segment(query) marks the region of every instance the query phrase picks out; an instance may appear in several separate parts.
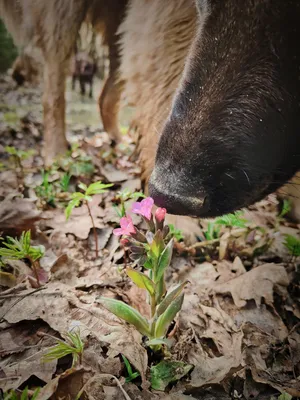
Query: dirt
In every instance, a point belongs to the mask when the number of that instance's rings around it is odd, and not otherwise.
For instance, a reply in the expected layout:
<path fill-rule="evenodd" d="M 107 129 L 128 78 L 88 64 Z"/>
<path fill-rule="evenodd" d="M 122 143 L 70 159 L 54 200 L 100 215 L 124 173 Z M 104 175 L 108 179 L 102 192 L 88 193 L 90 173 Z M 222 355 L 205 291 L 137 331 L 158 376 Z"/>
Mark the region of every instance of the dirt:
<path fill-rule="evenodd" d="M 67 99 L 68 139 L 74 146 L 62 163 L 50 171 L 48 193 L 43 185 L 43 161 L 40 155 L 42 140 L 41 88 L 28 87 L 17 89 L 8 76 L 2 76 L 0 80 L 1 99 L 0 103 L 0 229 L 2 237 L 17 236 L 30 228 L 33 244 L 44 246 L 45 254 L 41 262 L 40 278 L 42 285 L 38 286 L 27 260 L 4 260 L 0 272 L 0 388 L 5 392 L 12 389 L 20 393 L 27 385 L 31 394 L 36 387 L 42 387 L 37 399 L 75 399 L 79 392 L 82 399 L 163 399 L 167 400 L 202 399 L 288 399 L 300 397 L 300 357 L 299 258 L 293 257 L 284 244 L 286 233 L 299 238 L 299 225 L 279 216 L 281 207 L 274 194 L 244 212 L 245 226 L 220 227 L 219 235 L 208 241 L 205 235 L 209 221 L 197 221 L 198 241 L 193 244 L 178 240 L 168 277 L 168 285 L 188 280 L 183 307 L 170 332 L 174 344 L 164 357 L 154 354 L 146 348 L 144 338 L 134 329 L 99 306 L 95 300 L 100 295 L 123 300 L 145 314 L 147 309 L 145 292 L 132 286 L 124 271 L 128 259 L 112 231 L 118 225 L 119 219 L 114 207 L 117 192 L 128 188 L 133 191 L 142 190 L 138 167 L 134 162 L 135 137 L 125 133 L 122 145 L 112 150 L 109 136 L 102 129 L 95 99 L 83 99 L 71 90 L 68 82 Z M 67 222 L 63 211 L 79 182 L 89 183 L 100 180 L 114 185 L 107 193 L 95 196 L 91 204 L 91 212 L 96 223 L 99 257 L 95 258 L 95 245 L 91 221 L 85 205 L 76 208 Z M 45 363 L 42 358 L 56 342 L 56 338 L 62 338 L 75 327 L 79 331 L 85 346 L 81 363 L 71 367 L 71 356 Z M 35 154 L 24 160 L 21 172 L 6 152 L 5 145 L 24 150 L 35 149 Z M 122 354 L 128 359 L 140 376 L 128 384 Z M 165 379 L 160 372 L 161 362 L 179 366 Z M 63 175 L 72 171 L 68 192 L 61 191 L 60 182 Z M 130 118 L 130 109 L 122 113 L 122 131 L 126 131 Z M 153 389 L 153 370 L 158 376 L 160 390 Z M 133 222 L 142 228 L 142 220 L 137 217 Z M 97 82 L 94 93 L 98 93 L 101 83 Z"/>

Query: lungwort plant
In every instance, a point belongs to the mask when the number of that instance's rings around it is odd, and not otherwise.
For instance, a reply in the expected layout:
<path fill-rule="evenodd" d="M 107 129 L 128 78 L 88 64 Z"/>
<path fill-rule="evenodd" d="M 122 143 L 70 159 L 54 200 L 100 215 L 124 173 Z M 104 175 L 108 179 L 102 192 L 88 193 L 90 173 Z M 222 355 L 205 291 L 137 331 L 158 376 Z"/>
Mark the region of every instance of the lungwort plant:
<path fill-rule="evenodd" d="M 66 219 L 68 220 L 71 214 L 73 209 L 81 204 L 86 204 L 88 212 L 92 224 L 95 243 L 96 249 L 96 256 L 97 258 L 99 253 L 98 246 L 98 241 L 96 228 L 94 219 L 92 215 L 91 209 L 89 203 L 93 199 L 92 196 L 97 194 L 101 194 L 107 192 L 107 188 L 113 186 L 113 184 L 103 184 L 101 181 L 90 184 L 89 187 L 82 183 L 77 186 L 85 192 L 76 192 L 72 194 L 72 197 L 68 205 L 65 210 Z"/>
<path fill-rule="evenodd" d="M 114 234 L 122 237 L 121 243 L 129 249 L 130 254 L 130 258 L 133 262 L 133 266 L 126 269 L 127 274 L 132 281 L 140 288 L 145 289 L 148 293 L 149 302 L 151 311 L 151 317 L 149 321 L 135 309 L 121 301 L 109 298 L 101 297 L 97 299 L 100 304 L 120 318 L 136 327 L 142 335 L 147 336 L 148 340 L 147 344 L 156 350 L 163 344 L 169 343 L 166 337 L 169 327 L 182 306 L 184 297 L 183 290 L 186 282 L 180 284 L 166 292 L 165 277 L 165 272 L 171 262 L 173 250 L 173 239 L 169 232 L 169 226 L 164 224 L 165 219 L 166 209 L 160 207 L 156 210 L 154 219 L 152 213 L 153 199 L 149 197 L 139 202 L 134 202 L 131 212 L 142 215 L 148 226 L 147 232 L 142 232 L 134 225 L 130 216 L 125 216 L 121 218 L 120 223 L 121 227 L 114 230 Z M 141 272 L 134 268 L 134 266 L 145 268 L 146 272 Z"/>

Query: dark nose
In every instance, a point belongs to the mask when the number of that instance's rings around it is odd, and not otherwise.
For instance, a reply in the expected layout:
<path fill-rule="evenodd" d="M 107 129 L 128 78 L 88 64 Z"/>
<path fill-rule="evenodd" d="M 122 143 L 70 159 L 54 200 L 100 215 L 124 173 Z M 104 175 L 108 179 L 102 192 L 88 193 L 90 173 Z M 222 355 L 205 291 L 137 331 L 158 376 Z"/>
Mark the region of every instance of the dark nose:
<path fill-rule="evenodd" d="M 207 197 L 202 194 L 197 194 L 197 196 L 193 197 L 182 191 L 179 194 L 177 190 L 171 193 L 166 187 L 162 188 L 150 180 L 149 185 L 149 195 L 153 198 L 155 205 L 166 208 L 167 212 L 170 214 L 180 215 L 199 216 L 203 215 L 207 211 L 208 205 Z"/>

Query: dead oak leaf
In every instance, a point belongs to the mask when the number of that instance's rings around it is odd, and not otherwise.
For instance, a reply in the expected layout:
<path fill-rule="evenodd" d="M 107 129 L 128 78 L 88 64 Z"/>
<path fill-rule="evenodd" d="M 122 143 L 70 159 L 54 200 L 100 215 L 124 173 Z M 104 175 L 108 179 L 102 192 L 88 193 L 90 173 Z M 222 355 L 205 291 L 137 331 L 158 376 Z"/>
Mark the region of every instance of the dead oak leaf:
<path fill-rule="evenodd" d="M 44 217 L 47 218 L 46 226 L 66 234 L 69 233 L 74 234 L 77 238 L 82 239 L 87 239 L 90 231 L 92 227 L 92 223 L 88 213 L 87 207 L 84 203 L 82 206 L 74 208 L 70 217 L 67 221 L 64 212 L 61 210 L 47 211 L 49 212 L 44 213 Z M 102 195 L 95 195 L 92 200 L 89 204 L 96 228 L 102 229 L 104 226 L 102 219 L 105 215 L 105 211 L 99 205 L 102 200 Z"/>
<path fill-rule="evenodd" d="M 271 305 L 273 302 L 273 291 L 276 286 L 284 289 L 288 286 L 289 282 L 288 276 L 285 268 L 281 265 L 270 263 L 269 264 L 265 264 L 253 269 L 242 275 L 228 282 L 215 285 L 213 289 L 215 293 L 224 294 L 231 294 L 233 298 L 235 305 L 240 308 L 245 306 L 249 300 L 254 300 L 258 307 L 261 303 L 263 297 L 267 304 Z"/>
<path fill-rule="evenodd" d="M 5 235 L 16 236 L 29 229 L 33 231 L 35 230 L 35 222 L 41 218 L 41 212 L 37 210 L 35 204 L 30 200 L 19 197 L 15 197 L 15 195 L 10 195 L 5 198 L 0 204 L 0 231 L 4 233 Z"/>

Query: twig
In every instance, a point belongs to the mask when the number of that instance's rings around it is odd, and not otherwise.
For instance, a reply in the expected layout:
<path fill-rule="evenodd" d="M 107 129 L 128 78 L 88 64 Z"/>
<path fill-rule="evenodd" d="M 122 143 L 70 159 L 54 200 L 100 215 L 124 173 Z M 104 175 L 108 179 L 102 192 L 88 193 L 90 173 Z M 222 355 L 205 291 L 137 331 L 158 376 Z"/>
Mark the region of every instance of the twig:
<path fill-rule="evenodd" d="M 88 201 L 86 201 L 86 204 L 90 218 L 92 223 L 93 229 L 94 239 L 96 247 L 96 256 L 98 259 L 99 254 L 98 245 L 98 238 L 96 229 L 94 221 Z"/>
<path fill-rule="evenodd" d="M 131 398 L 126 392 L 123 388 L 121 383 L 118 378 L 113 375 L 109 374 L 99 374 L 89 379 L 82 388 L 76 397 L 76 400 L 80 398 L 85 389 L 90 383 L 99 379 L 99 377 L 114 379 L 115 380 L 123 395 L 126 400 L 132 400 Z"/>

